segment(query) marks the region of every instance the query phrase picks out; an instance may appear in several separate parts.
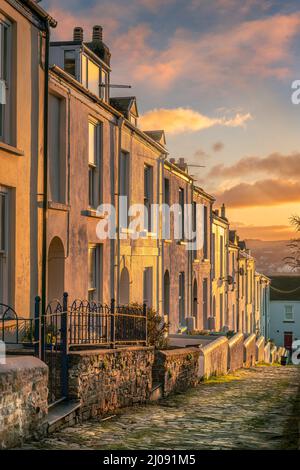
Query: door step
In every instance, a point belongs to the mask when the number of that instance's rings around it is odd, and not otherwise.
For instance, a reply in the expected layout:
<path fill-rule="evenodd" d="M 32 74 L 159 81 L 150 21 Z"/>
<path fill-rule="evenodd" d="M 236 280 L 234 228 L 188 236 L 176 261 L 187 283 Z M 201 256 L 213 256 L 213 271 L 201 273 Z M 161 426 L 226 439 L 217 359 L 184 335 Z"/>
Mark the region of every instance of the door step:
<path fill-rule="evenodd" d="M 156 401 L 162 398 L 163 396 L 163 388 L 161 383 L 154 383 L 150 394 L 150 401 Z"/>
<path fill-rule="evenodd" d="M 79 401 L 67 401 L 67 400 L 58 403 L 49 409 L 47 418 L 48 428 L 48 435 L 64 427 L 71 426 L 78 422 L 79 410 L 81 405 Z"/>

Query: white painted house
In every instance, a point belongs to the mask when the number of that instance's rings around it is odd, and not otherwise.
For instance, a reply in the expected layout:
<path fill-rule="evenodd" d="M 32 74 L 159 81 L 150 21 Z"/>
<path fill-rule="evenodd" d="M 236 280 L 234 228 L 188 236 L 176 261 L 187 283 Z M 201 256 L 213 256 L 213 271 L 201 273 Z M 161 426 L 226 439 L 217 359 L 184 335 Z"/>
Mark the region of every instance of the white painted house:
<path fill-rule="evenodd" d="M 293 341 L 300 339 L 300 276 L 275 276 L 271 278 L 270 299 L 270 338 L 274 341 L 277 346 L 283 346 L 287 349 L 291 349 Z"/>

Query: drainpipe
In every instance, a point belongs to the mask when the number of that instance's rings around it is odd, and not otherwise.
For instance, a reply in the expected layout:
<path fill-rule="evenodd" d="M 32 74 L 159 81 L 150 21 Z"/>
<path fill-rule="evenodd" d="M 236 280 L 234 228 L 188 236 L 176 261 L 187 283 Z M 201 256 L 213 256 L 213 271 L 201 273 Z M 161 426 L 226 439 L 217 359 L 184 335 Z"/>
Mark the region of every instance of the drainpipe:
<path fill-rule="evenodd" d="M 163 227 L 162 222 L 162 213 L 160 210 L 158 214 L 157 241 L 158 254 L 157 265 L 157 313 L 163 317 L 164 313 L 164 248 L 164 242 L 162 239 L 162 231 Z M 164 163 L 167 157 L 167 154 L 161 154 L 158 161 L 158 178 L 157 195 L 159 207 L 163 204 L 164 188 Z"/>
<path fill-rule="evenodd" d="M 49 22 L 47 19 L 46 24 L 45 47 L 45 74 L 44 97 L 44 137 L 43 141 L 44 149 L 43 183 L 43 211 L 42 234 L 42 294 L 41 298 L 42 304 L 42 311 L 44 314 L 46 307 L 46 295 L 47 291 L 46 287 L 47 279 L 47 218 L 48 188 L 48 103 L 49 81 L 49 53 L 50 33 Z"/>

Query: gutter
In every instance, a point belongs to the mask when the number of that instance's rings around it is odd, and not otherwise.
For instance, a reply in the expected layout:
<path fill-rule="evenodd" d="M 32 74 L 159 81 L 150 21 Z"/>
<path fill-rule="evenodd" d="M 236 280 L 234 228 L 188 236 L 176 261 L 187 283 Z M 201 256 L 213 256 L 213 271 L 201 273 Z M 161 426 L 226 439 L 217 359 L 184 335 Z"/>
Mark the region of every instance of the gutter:
<path fill-rule="evenodd" d="M 50 26 L 54 28 L 57 26 L 57 21 L 50 15 L 41 7 L 33 0 L 21 0 L 21 2 L 35 12 L 46 24 L 46 29 Z"/>

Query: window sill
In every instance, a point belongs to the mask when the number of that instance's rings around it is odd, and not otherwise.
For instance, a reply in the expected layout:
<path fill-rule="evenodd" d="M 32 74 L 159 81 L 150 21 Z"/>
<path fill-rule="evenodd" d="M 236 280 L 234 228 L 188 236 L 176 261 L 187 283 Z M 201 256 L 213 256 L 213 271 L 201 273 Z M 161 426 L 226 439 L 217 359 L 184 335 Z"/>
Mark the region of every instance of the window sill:
<path fill-rule="evenodd" d="M 172 242 L 172 240 L 170 239 L 164 239 L 164 242 L 168 244 L 171 244 Z"/>
<path fill-rule="evenodd" d="M 88 217 L 90 217 L 100 219 L 104 219 L 105 217 L 105 215 L 100 213 L 96 211 L 98 210 L 90 209 L 86 209 L 88 210 L 83 210 L 81 213 L 81 215 Z"/>
<path fill-rule="evenodd" d="M 193 260 L 193 263 L 198 264 L 200 263 L 200 260 L 197 258 Z"/>
<path fill-rule="evenodd" d="M 48 201 L 48 208 L 54 210 L 62 211 L 65 212 L 69 212 L 70 210 L 70 206 L 66 204 L 62 203 L 60 203 L 52 201 Z"/>
<path fill-rule="evenodd" d="M 176 243 L 179 245 L 181 245 L 185 246 L 189 243 L 188 242 L 184 240 L 180 240 Z"/>
<path fill-rule="evenodd" d="M 5 143 L 1 141 L 0 142 L 0 149 L 12 154 L 16 156 L 24 156 L 24 151 L 21 150 L 15 147 Z"/>
<path fill-rule="evenodd" d="M 295 323 L 295 320 L 283 320 L 283 323 Z"/>

